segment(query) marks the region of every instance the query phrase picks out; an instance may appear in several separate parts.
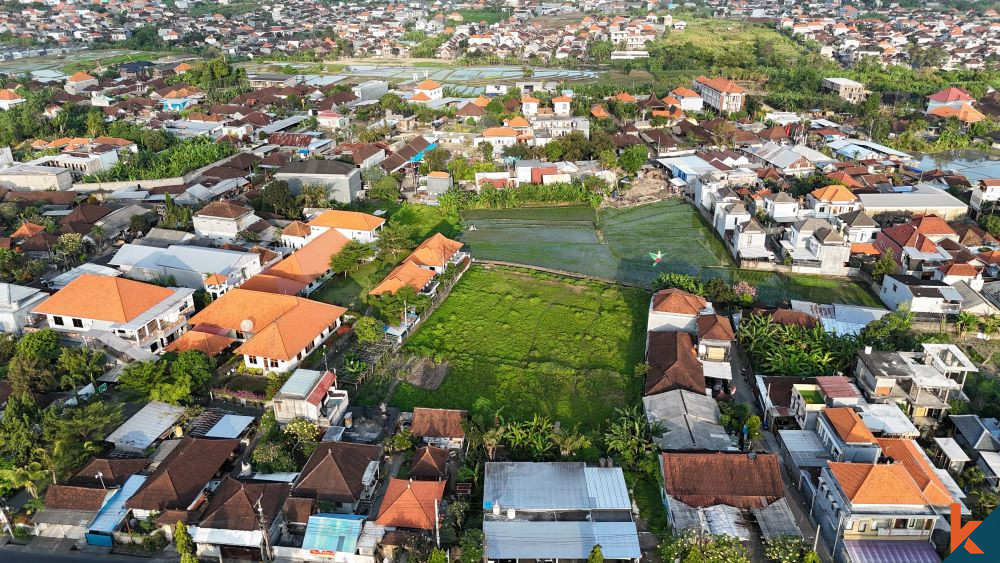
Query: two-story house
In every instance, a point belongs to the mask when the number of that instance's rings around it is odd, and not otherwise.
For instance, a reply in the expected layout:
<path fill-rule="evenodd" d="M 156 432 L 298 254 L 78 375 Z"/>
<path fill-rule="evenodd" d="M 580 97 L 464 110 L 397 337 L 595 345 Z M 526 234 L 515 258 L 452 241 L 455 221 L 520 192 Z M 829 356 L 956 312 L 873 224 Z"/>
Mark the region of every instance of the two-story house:
<path fill-rule="evenodd" d="M 881 452 L 873 434 L 853 408 L 847 407 L 830 407 L 822 410 L 816 420 L 816 430 L 820 439 L 827 449 L 834 461 L 843 461 L 872 463 L 879 459 Z"/>
<path fill-rule="evenodd" d="M 959 397 L 968 373 L 979 371 L 969 358 L 954 345 L 924 343 L 922 352 L 880 352 L 868 347 L 858 353 L 855 374 L 863 392 L 870 402 L 896 402 L 919 428 L 936 427 L 950 408 L 949 400 Z"/>
<path fill-rule="evenodd" d="M 705 104 L 723 114 L 727 114 L 742 111 L 747 93 L 735 83 L 725 78 L 719 77 L 710 79 L 704 76 L 699 76 L 692 83 L 692 89 L 701 96 Z"/>
<path fill-rule="evenodd" d="M 835 184 L 814 190 L 806 195 L 806 207 L 812 210 L 814 218 L 829 218 L 859 210 L 862 206 L 859 198 L 846 187 Z"/>
<path fill-rule="evenodd" d="M 156 354 L 188 329 L 188 316 L 194 313 L 193 290 L 188 288 L 168 288 L 117 277 L 89 274 L 83 274 L 34 308 L 31 313 L 45 316 L 44 326 L 55 330 L 66 338 L 83 341 L 87 338 L 96 338 L 142 349 Z"/>
<path fill-rule="evenodd" d="M 262 220 L 254 213 L 253 209 L 245 207 L 226 201 L 215 201 L 205 206 L 193 215 L 192 220 L 195 234 L 220 242 L 232 242 L 239 233 L 249 230 Z"/>

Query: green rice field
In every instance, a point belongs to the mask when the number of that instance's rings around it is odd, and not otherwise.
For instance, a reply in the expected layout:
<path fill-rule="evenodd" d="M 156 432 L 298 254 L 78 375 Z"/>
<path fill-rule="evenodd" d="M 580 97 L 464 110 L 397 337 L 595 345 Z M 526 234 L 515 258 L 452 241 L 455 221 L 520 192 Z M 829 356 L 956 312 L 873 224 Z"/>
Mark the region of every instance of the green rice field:
<path fill-rule="evenodd" d="M 441 306 L 431 315 L 406 344 L 404 351 L 448 363 L 448 373 L 440 387 L 432 391 L 401 383 L 394 394 L 392 405 L 408 411 L 415 406 L 465 409 L 488 417 L 502 407 L 504 416 L 529 419 L 534 412 L 589 431 L 598 427 L 619 407 L 634 403 L 640 397 L 641 379 L 635 375 L 634 366 L 643 360 L 649 293 L 644 290 L 582 280 L 516 268 L 476 266 L 467 271 Z"/>
<path fill-rule="evenodd" d="M 470 210 L 463 213 L 462 220 L 465 230 L 461 237 L 476 258 L 511 262 L 583 274 L 625 283 L 651 286 L 660 274 L 666 272 L 685 273 L 710 278 L 718 277 L 731 282 L 746 281 L 757 288 L 760 299 L 772 303 L 798 299 L 826 303 L 838 303 L 878 306 L 879 301 L 858 283 L 841 278 L 735 269 L 723 244 L 693 207 L 681 200 L 670 200 L 633 208 L 596 210 L 589 207 L 556 207 L 497 210 Z M 662 263 L 654 265 L 649 253 L 663 252 Z"/>

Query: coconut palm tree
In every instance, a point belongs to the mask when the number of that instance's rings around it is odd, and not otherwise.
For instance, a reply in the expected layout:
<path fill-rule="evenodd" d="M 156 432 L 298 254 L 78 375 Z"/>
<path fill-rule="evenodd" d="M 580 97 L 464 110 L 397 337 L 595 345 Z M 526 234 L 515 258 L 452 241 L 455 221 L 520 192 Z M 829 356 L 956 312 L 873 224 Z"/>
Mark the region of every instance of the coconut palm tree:
<path fill-rule="evenodd" d="M 40 463 L 31 461 L 26 466 L 0 470 L 0 480 L 7 482 L 12 489 L 23 488 L 30 494 L 32 498 L 39 498 L 37 482 L 45 478 L 47 473 Z"/>
<path fill-rule="evenodd" d="M 496 451 L 504 439 L 505 429 L 502 425 L 483 432 L 482 438 L 482 442 L 488 457 L 491 460 L 495 459 Z"/>
<path fill-rule="evenodd" d="M 955 324 L 958 329 L 960 336 L 964 334 L 965 332 L 977 329 L 979 324 L 979 318 L 975 315 L 967 311 L 960 311 L 955 320 Z"/>

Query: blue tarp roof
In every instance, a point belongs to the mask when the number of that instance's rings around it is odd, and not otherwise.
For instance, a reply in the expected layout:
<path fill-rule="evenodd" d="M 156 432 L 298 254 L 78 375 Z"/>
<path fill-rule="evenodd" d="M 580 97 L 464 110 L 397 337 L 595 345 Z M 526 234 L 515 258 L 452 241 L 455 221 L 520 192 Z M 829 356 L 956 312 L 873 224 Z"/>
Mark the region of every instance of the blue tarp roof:
<path fill-rule="evenodd" d="M 419 162 L 423 158 L 426 153 L 431 151 L 438 147 L 437 143 L 431 143 L 426 147 L 412 157 L 411 156 L 410 162 Z"/>
<path fill-rule="evenodd" d="M 310 516 L 301 549 L 313 550 L 334 551 L 354 554 L 356 550 L 357 540 L 361 532 L 365 516 L 355 515 L 321 513 Z"/>
<path fill-rule="evenodd" d="M 89 532 L 109 534 L 115 530 L 124 518 L 128 511 L 125 505 L 126 501 L 131 498 L 145 481 L 147 477 L 139 475 L 131 475 L 124 484 L 101 509 L 89 526 Z"/>

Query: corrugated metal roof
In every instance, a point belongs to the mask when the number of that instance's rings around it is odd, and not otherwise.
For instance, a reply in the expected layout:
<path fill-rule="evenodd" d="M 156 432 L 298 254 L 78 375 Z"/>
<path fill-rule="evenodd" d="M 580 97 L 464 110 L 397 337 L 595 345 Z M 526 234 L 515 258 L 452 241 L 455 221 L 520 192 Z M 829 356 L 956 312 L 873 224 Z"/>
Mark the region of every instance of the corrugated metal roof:
<path fill-rule="evenodd" d="M 255 419 L 253 416 L 248 416 L 227 414 L 220 419 L 204 436 L 210 438 L 238 438 Z"/>
<path fill-rule="evenodd" d="M 618 467 L 605 468 L 595 467 L 585 467 L 584 471 L 588 492 L 591 499 L 591 507 L 595 509 L 616 509 L 631 510 L 631 504 L 622 469 Z"/>
<path fill-rule="evenodd" d="M 353 554 L 364 523 L 365 516 L 320 513 L 309 517 L 302 548 L 306 550 L 326 550 Z"/>
<path fill-rule="evenodd" d="M 128 511 L 125 504 L 145 482 L 146 476 L 133 475 L 128 478 L 124 484 L 101 509 L 89 526 L 89 532 L 110 534 L 121 523 Z"/>
<path fill-rule="evenodd" d="M 634 522 L 566 522 L 486 521 L 484 526 L 486 556 L 491 559 L 586 559 L 595 545 L 600 545 L 605 559 L 639 559 L 641 554 L 636 528 Z"/>
<path fill-rule="evenodd" d="M 966 462 L 971 460 L 969 457 L 960 446 L 953 438 L 949 438 L 935 437 L 934 440 L 943 453 L 953 462 L 960 461 Z"/>
<path fill-rule="evenodd" d="M 106 439 L 117 447 L 144 450 L 174 425 L 184 412 L 184 408 L 157 401 L 153 401 L 147 404 L 138 412 L 111 433 Z"/>

